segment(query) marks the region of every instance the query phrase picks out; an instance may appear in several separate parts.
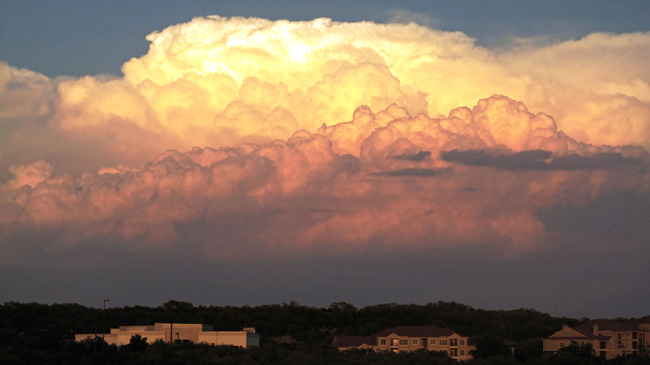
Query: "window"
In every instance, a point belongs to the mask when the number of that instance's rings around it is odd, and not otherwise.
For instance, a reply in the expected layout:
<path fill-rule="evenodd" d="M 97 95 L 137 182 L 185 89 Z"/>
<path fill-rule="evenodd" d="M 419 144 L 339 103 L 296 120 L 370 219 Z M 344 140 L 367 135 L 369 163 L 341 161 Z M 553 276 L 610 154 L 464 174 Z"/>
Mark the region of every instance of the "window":
<path fill-rule="evenodd" d="M 447 340 L 440 340 L 439 343 L 439 345 L 444 346 L 448 345 L 447 344 Z"/>
<path fill-rule="evenodd" d="M 453 357 L 454 357 L 458 356 L 457 349 L 455 348 L 453 348 L 449 350 L 449 355 Z"/>
<path fill-rule="evenodd" d="M 626 333 L 626 337 L 629 338 L 630 337 L 630 333 Z"/>
<path fill-rule="evenodd" d="M 464 356 L 465 354 L 465 350 L 460 350 L 460 356 Z"/>
<path fill-rule="evenodd" d="M 615 353 L 613 352 L 610 353 L 610 358 L 614 358 L 615 357 Z"/>
<path fill-rule="evenodd" d="M 431 339 L 430 342 L 431 345 L 435 345 L 436 343 L 436 339 Z"/>
<path fill-rule="evenodd" d="M 399 345 L 403 346 L 404 345 L 408 345 L 408 339 L 400 339 L 399 341 Z"/>
<path fill-rule="evenodd" d="M 564 342 L 560 342 L 559 346 L 560 348 L 564 347 Z"/>
<path fill-rule="evenodd" d="M 390 339 L 390 345 L 393 346 L 397 346 L 398 344 L 398 339 L 394 338 Z"/>
<path fill-rule="evenodd" d="M 461 339 L 460 341 L 460 345 L 463 346 L 465 345 L 465 340 Z"/>
<path fill-rule="evenodd" d="M 632 335 L 632 339 L 637 339 L 637 332 L 633 332 Z"/>
<path fill-rule="evenodd" d="M 412 339 L 412 343 L 413 345 L 417 345 L 418 343 L 418 339 Z"/>
<path fill-rule="evenodd" d="M 386 341 L 387 343 L 386 339 L 381 339 L 380 342 L 381 345 L 386 345 Z"/>

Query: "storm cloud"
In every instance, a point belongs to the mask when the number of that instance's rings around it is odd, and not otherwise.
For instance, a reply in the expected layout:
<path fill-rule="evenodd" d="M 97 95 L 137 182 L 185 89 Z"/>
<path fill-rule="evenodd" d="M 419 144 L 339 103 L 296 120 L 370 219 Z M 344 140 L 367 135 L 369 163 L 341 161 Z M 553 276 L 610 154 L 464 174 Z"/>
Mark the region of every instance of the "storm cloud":
<path fill-rule="evenodd" d="M 463 278 L 482 276 L 478 268 L 464 272 L 443 263 L 450 256 L 460 265 L 490 258 L 489 271 L 499 272 L 501 260 L 543 271 L 542 261 L 558 258 L 556 272 L 548 274 L 559 281 L 576 272 L 566 269 L 583 252 L 608 259 L 615 252 L 632 261 L 647 251 L 648 215 L 650 124 L 650 34 L 593 34 L 581 39 L 540 46 L 523 46 L 497 52 L 474 45 L 474 39 L 460 32 L 445 32 L 414 24 L 342 23 L 323 18 L 305 21 L 210 16 L 198 18 L 149 34 L 149 52 L 122 65 L 123 77 L 101 75 L 54 79 L 0 62 L 0 264 L 20 270 L 57 264 L 91 272 L 96 265 L 112 276 L 126 278 L 106 267 L 135 258 L 129 268 L 140 273 L 146 265 L 179 263 L 172 274 L 178 277 L 204 266 L 214 270 L 213 263 L 237 262 L 224 271 L 243 272 L 250 261 L 273 271 L 273 263 L 289 261 L 300 273 L 303 260 L 336 275 L 336 260 L 320 262 L 318 258 L 364 258 L 372 252 L 388 268 L 397 251 L 403 266 L 415 261 L 424 272 L 434 260 L 441 271 L 426 279 L 433 283 L 451 270 Z M 368 274 L 358 282 L 368 283 L 380 269 L 368 261 L 363 266 Z M 358 266 L 350 259 L 338 281 L 347 282 Z M 606 233 L 588 229 L 592 210 Z M 633 263 L 636 277 L 647 277 L 646 264 Z M 598 272 L 587 262 L 578 265 L 586 271 Z M 507 282 L 518 275 L 494 274 Z M 620 213 L 615 220 L 607 214 L 609 207 Z M 230 282 L 232 273 L 225 273 L 222 282 Z"/>
<path fill-rule="evenodd" d="M 437 119 L 421 114 L 413 119 L 405 109 L 394 105 L 374 115 L 367 106 L 357 108 L 351 121 L 321 127 L 316 134 L 300 129 L 288 139 L 258 144 L 245 144 L 216 148 L 194 148 L 188 152 L 166 151 L 139 169 L 120 165 L 78 175 L 56 174 L 46 161 L 10 166 L 14 178 L 3 185 L 0 218 L 3 225 L 5 257 L 21 257 L 22 232 L 28 232 L 46 250 L 82 245 L 87 241 L 134 246 L 147 250 L 179 244 L 192 245 L 204 255 L 241 255 L 252 250 L 260 252 L 279 246 L 300 250 L 353 251 L 378 244 L 382 247 L 468 245 L 479 241 L 505 245 L 514 250 L 535 250 L 545 246 L 545 226 L 536 216 L 537 210 L 550 208 L 559 203 L 589 204 L 596 196 L 618 189 L 646 189 L 648 156 L 642 146 L 598 147 L 578 142 L 558 131 L 551 116 L 529 113 L 523 104 L 501 95 L 480 100 L 473 109 L 457 108 L 447 118 Z M 207 224 L 202 235 L 191 229 L 198 221 Z M 525 146 L 531 149 L 499 154 L 491 152 L 500 148 L 512 151 Z M 506 175 L 513 171 L 538 171 L 538 174 Z M 306 211 L 324 212 L 320 215 L 303 215 Z M 478 167 L 495 167 L 490 173 Z M 431 154 L 441 159 L 423 158 Z"/>

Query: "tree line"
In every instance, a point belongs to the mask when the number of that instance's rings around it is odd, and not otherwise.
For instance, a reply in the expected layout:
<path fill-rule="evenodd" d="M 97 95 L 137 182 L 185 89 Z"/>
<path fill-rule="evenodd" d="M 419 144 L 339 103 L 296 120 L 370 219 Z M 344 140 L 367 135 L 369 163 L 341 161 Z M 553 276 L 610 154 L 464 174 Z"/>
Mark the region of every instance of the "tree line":
<path fill-rule="evenodd" d="M 125 364 L 342 364 L 394 364 L 403 363 L 450 364 L 455 362 L 445 354 L 428 351 L 398 354 L 384 354 L 365 351 L 353 351 L 341 352 L 331 346 L 334 335 L 370 335 L 386 328 L 404 325 L 432 325 L 453 330 L 469 337 L 477 347 L 475 359 L 467 364 L 533 364 L 578 363 L 592 364 L 601 363 L 613 364 L 617 361 L 645 361 L 638 364 L 648 364 L 647 359 L 638 358 L 604 360 L 587 356 L 584 349 L 559 356 L 543 357 L 541 338 L 547 337 L 561 329 L 563 324 L 576 326 L 589 320 L 554 316 L 531 309 L 499 310 L 484 310 L 453 302 L 439 302 L 422 305 L 384 304 L 359 308 L 344 302 L 333 303 L 327 309 L 301 305 L 295 302 L 251 307 L 213 306 L 195 306 L 187 302 L 169 301 L 158 307 L 133 306 L 107 308 L 105 314 L 102 309 L 73 304 L 47 304 L 7 302 L 0 306 L 0 363 L 31 364 L 65 364 L 98 363 Z M 106 319 L 106 331 L 120 326 L 149 325 L 156 323 L 199 323 L 211 325 L 218 331 L 238 331 L 245 327 L 254 327 L 261 336 L 261 348 L 247 349 L 191 343 L 173 345 L 161 342 L 149 345 L 142 338 L 134 338 L 129 346 L 118 347 L 105 345 L 102 353 L 101 338 L 80 343 L 74 342 L 74 333 L 101 333 L 104 315 Z"/>

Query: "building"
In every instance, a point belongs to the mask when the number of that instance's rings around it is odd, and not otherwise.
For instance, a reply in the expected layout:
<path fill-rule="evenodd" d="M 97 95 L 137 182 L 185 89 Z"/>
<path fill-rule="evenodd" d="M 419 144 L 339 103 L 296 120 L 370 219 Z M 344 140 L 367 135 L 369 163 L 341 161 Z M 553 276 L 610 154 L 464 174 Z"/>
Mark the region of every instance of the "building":
<path fill-rule="evenodd" d="M 256 333 L 254 328 L 244 328 L 243 331 L 213 331 L 213 326 L 201 324 L 163 323 L 157 323 L 153 325 L 139 326 L 121 326 L 118 328 L 112 328 L 109 334 L 79 334 L 75 335 L 75 341 L 81 341 L 96 337 L 104 337 L 106 343 L 121 346 L 129 344 L 131 337 L 136 334 L 146 339 L 148 343 L 152 343 L 158 340 L 169 342 L 173 339 L 175 343 L 191 341 L 197 343 L 203 342 L 216 345 L 227 345 L 236 346 L 244 348 L 255 347 L 259 347 L 259 343 L 260 335 Z"/>
<path fill-rule="evenodd" d="M 640 328 L 647 329 L 649 332 L 650 330 L 650 315 L 638 319 L 632 320 L 631 319 L 630 323 L 634 323 L 638 325 Z"/>
<path fill-rule="evenodd" d="M 578 326 L 571 328 L 566 325 L 559 331 L 549 337 L 543 340 L 543 349 L 544 353 L 549 354 L 555 353 L 561 348 L 570 345 L 573 341 L 579 345 L 591 344 L 598 355 L 607 359 L 634 354 L 638 354 L 643 349 L 650 348 L 650 316 L 634 321 L 622 322 L 606 319 L 601 319 L 593 320 Z"/>
<path fill-rule="evenodd" d="M 432 326 L 400 326 L 395 328 L 389 328 L 379 332 L 371 336 L 336 336 L 333 343 L 339 350 L 360 349 L 371 349 L 375 351 L 390 352 L 399 352 L 420 350 L 437 351 L 446 351 L 450 357 L 459 360 L 467 360 L 472 358 L 469 352 L 476 347 L 469 345 L 469 338 L 450 330 Z"/>

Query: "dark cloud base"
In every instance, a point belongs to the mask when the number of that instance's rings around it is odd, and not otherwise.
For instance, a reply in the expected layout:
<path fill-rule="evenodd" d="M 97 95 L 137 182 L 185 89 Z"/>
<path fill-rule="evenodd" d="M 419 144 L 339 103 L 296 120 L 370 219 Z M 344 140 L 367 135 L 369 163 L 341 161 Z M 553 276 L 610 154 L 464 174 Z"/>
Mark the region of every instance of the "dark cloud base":
<path fill-rule="evenodd" d="M 402 154 L 394 156 L 391 158 L 398 160 L 404 160 L 409 161 L 420 162 L 427 158 L 431 157 L 431 152 L 429 151 L 421 151 L 415 154 Z"/>
<path fill-rule="evenodd" d="M 455 149 L 450 151 L 444 151 L 440 153 L 440 158 L 445 161 L 459 163 L 464 165 L 480 167 L 491 167 L 504 170 L 516 171 L 525 170 L 546 170 L 550 171 L 557 170 L 566 171 L 611 169 L 631 167 L 643 167 L 643 161 L 614 152 L 607 152 L 597 153 L 591 156 L 582 156 L 575 154 L 553 158 L 550 162 L 544 161 L 552 158 L 552 151 L 538 150 L 522 151 L 515 153 L 506 154 L 488 150 L 472 150 L 460 151 Z"/>
<path fill-rule="evenodd" d="M 372 173 L 372 175 L 383 176 L 401 176 L 424 177 L 437 177 L 441 175 L 449 173 L 454 170 L 450 168 L 406 168 L 390 171 L 380 172 L 376 173 Z"/>

